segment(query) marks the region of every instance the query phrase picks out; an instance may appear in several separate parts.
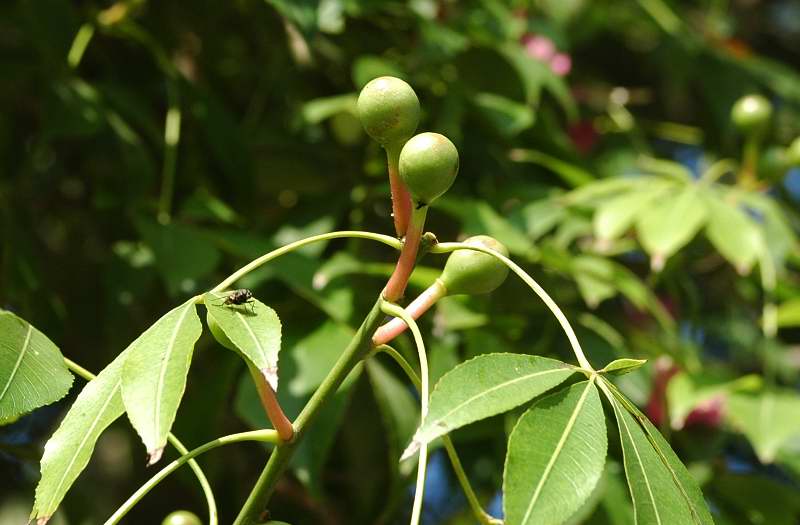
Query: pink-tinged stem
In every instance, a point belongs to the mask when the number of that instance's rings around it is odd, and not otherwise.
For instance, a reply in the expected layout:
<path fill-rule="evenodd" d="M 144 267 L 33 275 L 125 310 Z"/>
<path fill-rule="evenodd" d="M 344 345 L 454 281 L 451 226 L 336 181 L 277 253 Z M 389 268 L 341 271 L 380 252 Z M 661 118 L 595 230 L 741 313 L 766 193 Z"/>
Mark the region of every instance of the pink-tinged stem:
<path fill-rule="evenodd" d="M 293 440 L 294 435 L 294 429 L 292 424 L 284 413 L 277 399 L 275 392 L 261 372 L 255 367 L 248 365 L 255 384 L 263 407 L 269 419 L 281 440 L 285 442 Z"/>
<path fill-rule="evenodd" d="M 408 228 L 412 212 L 412 201 L 408 190 L 399 175 L 399 148 L 391 146 L 386 149 L 387 153 L 388 169 L 392 202 L 393 217 L 397 236 L 401 238 L 406 235 Z"/>
<path fill-rule="evenodd" d="M 404 294 L 407 283 L 413 271 L 416 262 L 416 258 L 421 238 L 428 207 L 424 206 L 413 212 L 410 223 L 407 230 L 403 246 L 396 266 L 384 289 L 383 296 L 385 300 L 392 303 L 396 303 Z"/>
<path fill-rule="evenodd" d="M 446 289 L 442 282 L 438 279 L 405 308 L 408 314 L 415 320 L 420 317 L 441 298 L 446 295 Z M 372 341 L 375 346 L 389 343 L 408 328 L 407 324 L 400 318 L 395 318 L 380 327 L 373 336 Z"/>

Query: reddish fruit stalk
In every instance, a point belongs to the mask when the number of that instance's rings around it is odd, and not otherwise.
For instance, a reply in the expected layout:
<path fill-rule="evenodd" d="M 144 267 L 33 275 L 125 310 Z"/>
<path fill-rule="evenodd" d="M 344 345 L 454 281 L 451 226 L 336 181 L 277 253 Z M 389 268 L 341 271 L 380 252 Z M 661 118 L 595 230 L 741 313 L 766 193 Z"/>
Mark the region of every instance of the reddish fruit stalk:
<path fill-rule="evenodd" d="M 416 320 L 420 317 L 441 298 L 448 293 L 442 282 L 437 280 L 405 308 L 409 315 Z M 383 344 L 387 344 L 403 332 L 408 328 L 407 324 L 400 318 L 395 318 L 380 327 L 373 336 L 372 341 L 374 346 L 378 346 Z"/>

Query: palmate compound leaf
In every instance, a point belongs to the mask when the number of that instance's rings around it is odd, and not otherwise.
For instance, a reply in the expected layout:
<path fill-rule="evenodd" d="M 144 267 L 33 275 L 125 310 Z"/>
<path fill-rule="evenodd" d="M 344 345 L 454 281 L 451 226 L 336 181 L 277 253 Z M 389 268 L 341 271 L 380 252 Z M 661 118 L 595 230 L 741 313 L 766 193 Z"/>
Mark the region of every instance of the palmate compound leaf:
<path fill-rule="evenodd" d="M 413 439 L 403 454 L 403 459 L 412 456 L 422 445 L 463 426 L 510 410 L 557 386 L 575 372 L 574 367 L 559 361 L 537 356 L 506 353 L 483 354 L 456 367 L 441 378 L 431 394 L 428 414 L 415 434 Z"/>
<path fill-rule="evenodd" d="M 149 465 L 157 462 L 160 458 L 183 395 L 194 346 L 202 331 L 202 327 L 193 298 L 166 314 L 137 338 L 125 351 L 126 357 L 122 373 L 122 399 L 130 420 L 144 442 L 149 455 Z"/>
<path fill-rule="evenodd" d="M 72 384 L 73 378 L 65 365 L 63 357 L 57 347 L 43 334 L 26 321 L 9 312 L 0 310 L 0 424 L 6 421 L 58 400 L 65 396 Z"/>
<path fill-rule="evenodd" d="M 520 417 L 509 439 L 503 486 L 505 522 L 509 525 L 557 525 L 562 523 L 578 510 L 592 492 L 602 473 L 605 462 L 607 447 L 605 419 L 598 392 L 593 380 L 576 383 L 538 401 Z"/>
<path fill-rule="evenodd" d="M 43 525 L 52 515 L 77 477 L 87 465 L 99 436 L 110 424 L 123 414 L 124 410 L 121 394 L 121 375 L 127 352 L 123 352 L 83 388 L 56 431 L 46 443 L 41 463 L 41 478 L 36 488 L 34 505 L 31 514 L 31 519 L 37 519 L 37 525 Z"/>
<path fill-rule="evenodd" d="M 281 323 L 275 311 L 256 299 L 241 305 L 224 305 L 227 294 L 208 293 L 203 298 L 208 312 L 209 326 L 213 323 L 217 325 L 239 353 L 262 373 L 272 389 L 278 391 L 278 361 L 281 344 Z"/>
<path fill-rule="evenodd" d="M 608 395 L 611 390 L 605 392 L 614 409 L 618 424 L 626 474 L 633 502 L 636 523 L 643 525 L 667 525 L 671 524 L 712 525 L 713 521 L 709 513 L 701 491 L 695 481 L 658 431 L 643 414 L 639 411 L 612 386 L 613 395 Z"/>

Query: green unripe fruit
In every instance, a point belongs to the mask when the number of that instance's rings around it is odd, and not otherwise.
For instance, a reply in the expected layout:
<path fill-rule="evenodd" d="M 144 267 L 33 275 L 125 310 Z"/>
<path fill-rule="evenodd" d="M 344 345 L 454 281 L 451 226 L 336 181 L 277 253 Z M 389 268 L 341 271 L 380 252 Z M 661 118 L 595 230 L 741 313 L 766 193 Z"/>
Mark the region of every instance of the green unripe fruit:
<path fill-rule="evenodd" d="M 467 294 L 471 295 L 489 293 L 493 291 L 503 283 L 508 274 L 508 267 L 494 256 L 474 250 L 461 249 L 455 251 L 450 255 L 440 278 L 449 295 Z M 481 235 L 472 237 L 464 241 L 466 244 L 488 248 L 508 256 L 508 251 L 504 245 L 492 237 Z"/>
<path fill-rule="evenodd" d="M 761 130 L 768 124 L 772 113 L 772 105 L 766 98 L 760 95 L 748 95 L 739 99 L 734 105 L 731 112 L 731 117 L 734 124 L 742 131 L 748 133 Z"/>
<path fill-rule="evenodd" d="M 787 157 L 787 150 L 779 146 L 770 146 L 764 152 L 760 158 L 758 164 L 758 174 L 761 179 L 768 181 L 777 182 L 781 180 L 790 166 Z"/>
<path fill-rule="evenodd" d="M 791 167 L 800 166 L 800 137 L 798 137 L 786 148 L 786 158 L 789 166 Z"/>
<path fill-rule="evenodd" d="M 452 186 L 459 168 L 459 157 L 457 149 L 447 137 L 437 133 L 426 132 L 416 135 L 406 142 L 400 153 L 399 160 L 399 174 L 405 184 L 418 207 L 428 205 L 443 194 Z"/>
<path fill-rule="evenodd" d="M 411 86 L 404 81 L 395 77 L 386 76 L 373 79 L 361 90 L 357 103 L 358 114 L 365 131 L 381 145 L 401 144 L 414 134 L 420 119 L 420 105 L 417 97 Z"/>
<path fill-rule="evenodd" d="M 201 520 L 194 514 L 188 511 L 182 510 L 170 513 L 162 522 L 162 525 L 202 525 Z"/>

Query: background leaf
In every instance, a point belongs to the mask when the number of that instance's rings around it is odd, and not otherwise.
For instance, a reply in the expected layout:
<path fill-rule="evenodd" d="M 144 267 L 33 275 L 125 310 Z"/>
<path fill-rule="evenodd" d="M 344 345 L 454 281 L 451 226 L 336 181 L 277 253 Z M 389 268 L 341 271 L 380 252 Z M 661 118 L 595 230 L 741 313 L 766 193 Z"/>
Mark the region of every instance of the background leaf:
<path fill-rule="evenodd" d="M 591 493 L 602 474 L 607 448 L 605 422 L 599 396 L 593 382 L 583 381 L 537 401 L 519 420 L 509 439 L 503 486 L 505 519 L 507 523 L 517 525 L 554 525 L 562 523 L 574 513 Z"/>
<path fill-rule="evenodd" d="M 65 396 L 71 387 L 73 379 L 58 348 L 44 335 L 30 324 L 10 312 L 0 310 L 0 423 L 56 401 Z"/>
<path fill-rule="evenodd" d="M 202 331 L 202 327 L 193 298 L 185 303 L 166 314 L 136 339 L 125 351 L 126 356 L 122 379 L 122 396 L 129 418 L 145 444 L 150 458 L 150 464 L 157 462 L 160 458 L 183 395 L 194 346 Z"/>
<path fill-rule="evenodd" d="M 760 460 L 764 463 L 770 463 L 774 461 L 782 446 L 794 437 L 800 436 L 800 396 L 797 392 L 790 390 L 768 390 L 756 395 L 736 394 L 729 397 L 728 418 L 735 428 L 743 432 L 753 446 Z"/>
<path fill-rule="evenodd" d="M 681 190 L 673 199 L 664 199 L 644 212 L 637 221 L 637 233 L 642 244 L 649 254 L 654 257 L 668 258 L 690 241 L 704 224 L 707 214 L 705 202 L 695 187 L 687 186 Z"/>

